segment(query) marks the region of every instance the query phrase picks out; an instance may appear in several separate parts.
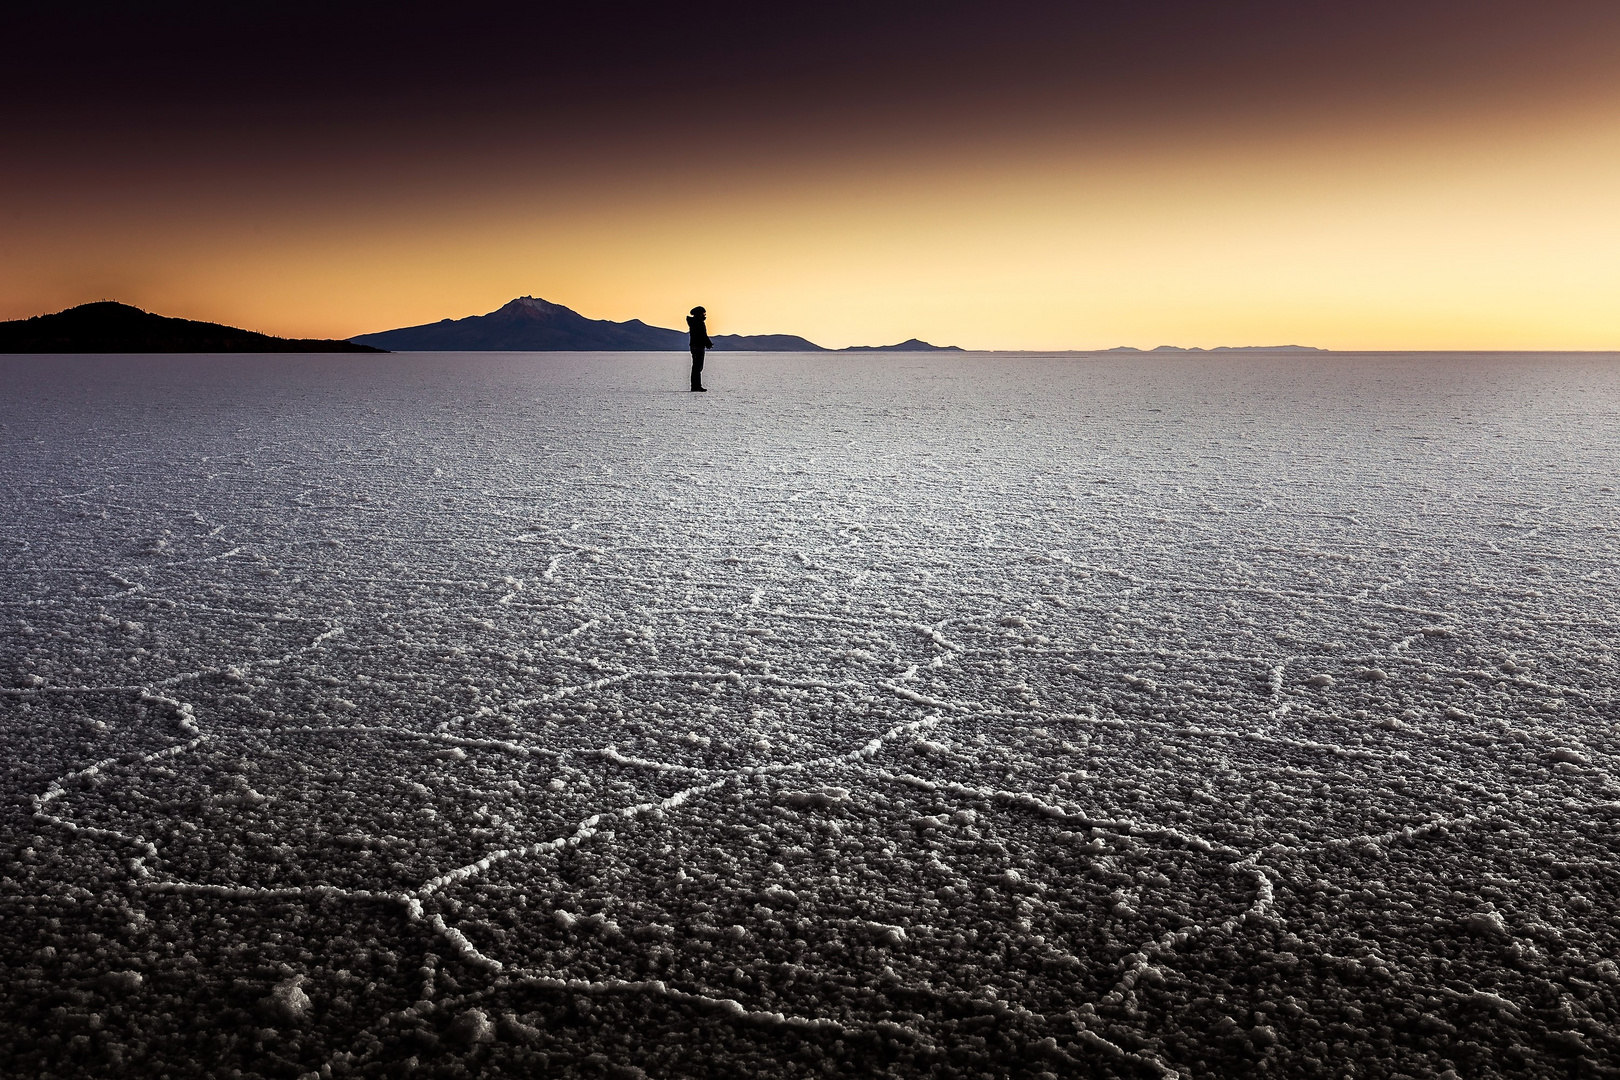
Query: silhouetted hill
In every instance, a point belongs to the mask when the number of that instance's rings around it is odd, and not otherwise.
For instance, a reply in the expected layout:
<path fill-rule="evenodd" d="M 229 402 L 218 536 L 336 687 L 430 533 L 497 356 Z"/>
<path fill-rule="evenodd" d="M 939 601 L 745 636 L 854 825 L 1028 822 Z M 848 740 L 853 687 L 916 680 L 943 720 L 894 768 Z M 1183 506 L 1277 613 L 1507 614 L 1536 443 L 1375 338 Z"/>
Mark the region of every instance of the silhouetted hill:
<path fill-rule="evenodd" d="M 652 326 L 637 320 L 622 322 L 590 319 L 564 306 L 527 296 L 514 299 L 493 313 L 356 336 L 355 340 L 395 350 L 416 351 L 668 351 L 688 349 L 688 332 Z M 822 347 L 794 335 L 712 335 L 716 351 L 818 351 Z"/>
<path fill-rule="evenodd" d="M 341 340 L 309 339 L 286 339 L 217 324 L 160 316 L 117 302 L 101 301 L 70 308 L 58 313 L 0 323 L 0 353 L 86 353 L 109 352 L 152 353 L 175 352 L 379 352 L 384 350 Z"/>
<path fill-rule="evenodd" d="M 912 338 L 898 344 L 878 346 L 851 346 L 839 351 L 927 352 L 938 351 L 964 351 L 958 346 L 937 346 L 916 338 Z"/>
<path fill-rule="evenodd" d="M 798 351 L 829 351 L 798 335 L 778 334 L 759 335 L 711 335 L 715 351 L 766 351 L 775 352 Z"/>

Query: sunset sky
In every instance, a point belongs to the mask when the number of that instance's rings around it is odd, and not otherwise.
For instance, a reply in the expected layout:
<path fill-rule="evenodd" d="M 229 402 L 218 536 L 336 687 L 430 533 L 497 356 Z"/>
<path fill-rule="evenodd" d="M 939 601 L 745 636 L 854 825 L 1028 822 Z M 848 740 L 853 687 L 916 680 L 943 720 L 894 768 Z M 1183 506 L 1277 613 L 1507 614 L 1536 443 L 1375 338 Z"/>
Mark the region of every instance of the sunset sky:
<path fill-rule="evenodd" d="M 0 83 L 0 318 L 19 318 L 102 298 L 283 335 L 337 337 L 490 311 L 518 294 L 541 296 L 591 316 L 679 327 L 689 306 L 706 304 L 713 333 L 798 333 L 831 347 L 920 337 L 971 349 L 1299 343 L 1343 349 L 1620 349 L 1620 3 L 1433 0 L 1003 3 L 383 4 L 80 4 L 0 17 L 9 55 Z"/>

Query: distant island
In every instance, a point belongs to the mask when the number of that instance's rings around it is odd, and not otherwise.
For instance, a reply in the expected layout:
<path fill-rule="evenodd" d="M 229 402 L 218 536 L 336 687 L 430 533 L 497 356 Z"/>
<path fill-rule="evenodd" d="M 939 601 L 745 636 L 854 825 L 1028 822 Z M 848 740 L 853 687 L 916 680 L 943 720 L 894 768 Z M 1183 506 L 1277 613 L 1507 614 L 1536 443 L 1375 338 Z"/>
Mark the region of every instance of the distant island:
<path fill-rule="evenodd" d="M 640 320 L 618 321 L 590 319 L 565 306 L 530 296 L 518 297 L 491 313 L 354 336 L 352 340 L 394 351 L 685 351 L 688 347 L 688 332 L 649 325 Z M 781 334 L 743 335 L 711 334 L 715 351 L 800 352 L 863 351 L 961 351 L 957 346 L 936 346 L 914 339 L 888 346 L 858 346 L 833 351 L 797 335 Z"/>
<path fill-rule="evenodd" d="M 44 353 L 325 352 L 382 352 L 386 350 L 345 340 L 311 339 L 288 339 L 217 324 L 155 315 L 129 305 L 107 300 L 73 307 L 60 312 L 19 320 L 0 322 L 0 353 Z"/>
<path fill-rule="evenodd" d="M 939 346 L 913 338 L 893 345 L 877 346 L 851 346 L 839 351 L 872 351 L 895 352 L 919 352 L 964 351 L 958 346 Z"/>
<path fill-rule="evenodd" d="M 1327 350 L 1316 347 L 1296 345 L 1254 346 L 1223 346 L 1206 349 L 1199 347 L 1183 347 L 1162 345 L 1150 350 L 1145 350 L 1127 346 L 1120 346 L 1105 351 L 1111 352 L 1154 353 L 1228 353 L 1233 352 L 1258 353 L 1327 352 Z"/>

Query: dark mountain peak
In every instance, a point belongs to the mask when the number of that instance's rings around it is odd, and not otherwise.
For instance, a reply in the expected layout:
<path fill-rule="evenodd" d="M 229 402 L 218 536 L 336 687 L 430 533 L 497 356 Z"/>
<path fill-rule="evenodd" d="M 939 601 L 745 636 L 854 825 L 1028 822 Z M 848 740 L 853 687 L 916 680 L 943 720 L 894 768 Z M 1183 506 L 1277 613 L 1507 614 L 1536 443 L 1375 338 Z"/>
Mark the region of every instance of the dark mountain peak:
<path fill-rule="evenodd" d="M 535 318 L 554 318 L 560 316 L 584 317 L 564 306 L 530 296 L 524 296 L 513 299 L 492 314 L 507 314 Z"/>
<path fill-rule="evenodd" d="M 287 339 L 218 324 L 160 316 L 117 301 L 98 301 L 27 319 L 0 323 L 0 352 L 19 353 L 125 352 L 130 353 L 200 352 L 374 352 L 383 350 L 342 340 L 320 339 Z"/>

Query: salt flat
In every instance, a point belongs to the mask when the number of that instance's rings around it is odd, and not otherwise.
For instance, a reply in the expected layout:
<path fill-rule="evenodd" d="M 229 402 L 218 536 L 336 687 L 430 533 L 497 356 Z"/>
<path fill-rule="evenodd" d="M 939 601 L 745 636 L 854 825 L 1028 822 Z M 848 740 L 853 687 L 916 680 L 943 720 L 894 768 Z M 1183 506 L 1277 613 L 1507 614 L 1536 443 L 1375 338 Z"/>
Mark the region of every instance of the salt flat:
<path fill-rule="evenodd" d="M 1616 1071 L 1620 999 L 1615 754 L 1620 356 L 841 357 L 717 354 L 707 396 L 684 393 L 681 355 L 409 355 L 0 358 L 0 737 L 5 747 L 0 831 L 0 1073 L 10 1076 L 1078 1076 L 1555 1076 Z"/>

